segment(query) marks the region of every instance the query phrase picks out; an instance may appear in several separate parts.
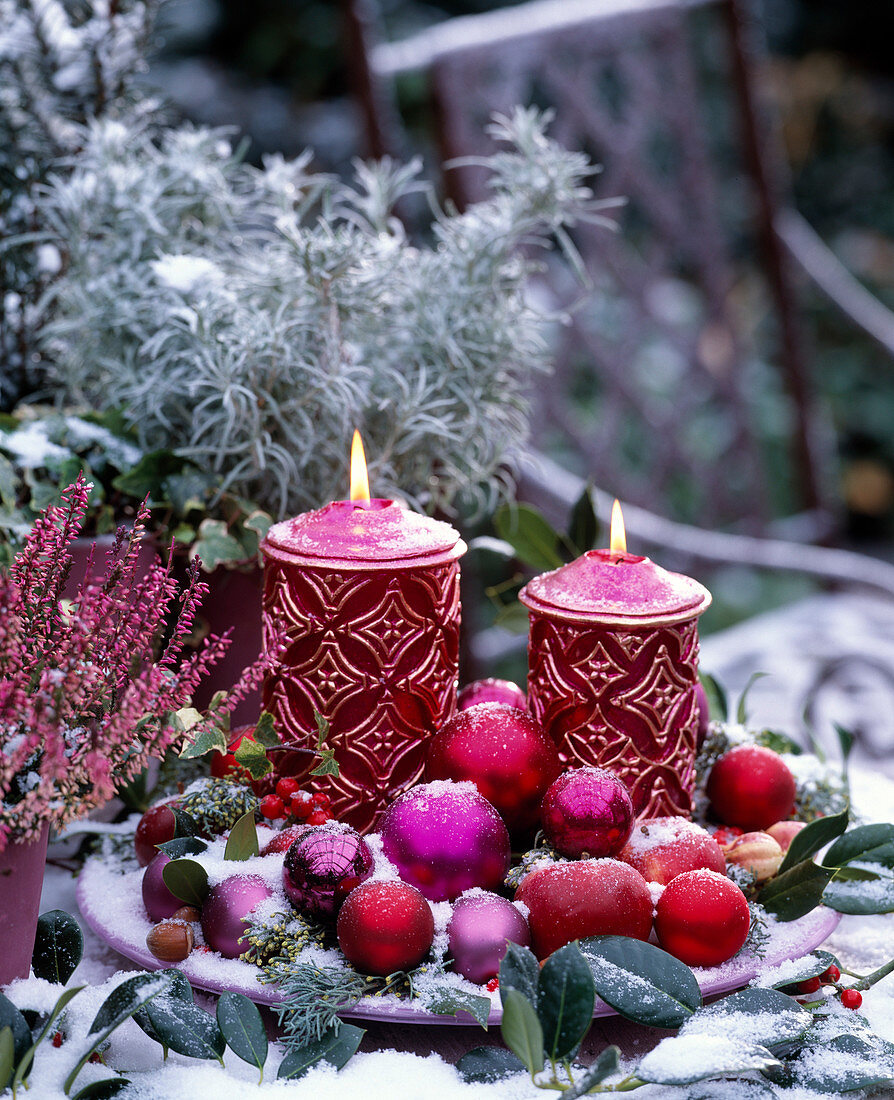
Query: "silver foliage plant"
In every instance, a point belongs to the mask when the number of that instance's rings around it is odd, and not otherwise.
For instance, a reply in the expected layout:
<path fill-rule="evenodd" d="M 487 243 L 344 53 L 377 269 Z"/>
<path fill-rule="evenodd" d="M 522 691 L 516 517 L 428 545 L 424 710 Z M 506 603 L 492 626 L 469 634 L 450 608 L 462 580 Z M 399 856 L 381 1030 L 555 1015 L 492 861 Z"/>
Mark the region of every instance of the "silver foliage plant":
<path fill-rule="evenodd" d="M 46 327 L 47 346 L 64 399 L 100 408 L 123 407 L 147 448 L 170 448 L 219 473 L 223 486 L 281 517 L 346 495 L 348 443 L 354 425 L 364 433 L 374 493 L 401 496 L 426 510 L 484 510 L 500 496 L 526 435 L 525 383 L 548 365 L 541 316 L 526 299 L 531 247 L 582 219 L 599 220 L 602 207 L 585 182 L 594 169 L 583 155 L 564 150 L 546 136 L 547 116 L 522 109 L 493 125 L 507 149 L 491 159 L 493 195 L 460 214 L 433 208 L 431 244 L 413 244 L 392 210 L 403 195 L 422 189 L 418 164 L 358 164 L 350 184 L 311 172 L 309 154 L 290 162 L 273 156 L 259 170 L 242 162 L 223 131 L 129 126 L 105 119 L 88 127 L 82 150 L 45 190 L 39 211 L 65 261 L 45 305 L 54 319 Z"/>

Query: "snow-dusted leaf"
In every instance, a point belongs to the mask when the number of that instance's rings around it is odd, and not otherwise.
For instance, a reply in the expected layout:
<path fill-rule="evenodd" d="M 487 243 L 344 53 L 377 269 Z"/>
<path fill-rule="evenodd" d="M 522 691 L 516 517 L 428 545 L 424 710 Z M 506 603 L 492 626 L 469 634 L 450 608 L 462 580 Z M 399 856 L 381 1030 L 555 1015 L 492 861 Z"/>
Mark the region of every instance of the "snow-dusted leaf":
<path fill-rule="evenodd" d="M 716 1035 L 697 1034 L 672 1036 L 664 1039 L 645 1056 L 633 1072 L 641 1080 L 656 1084 L 680 1086 L 714 1077 L 723 1077 L 782 1065 L 765 1047 L 737 1039 Z"/>
<path fill-rule="evenodd" d="M 696 979 L 690 968 L 661 949 L 646 942 L 619 936 L 598 936 L 580 941 L 580 947 L 591 969 L 598 995 L 624 1017 L 648 1026 L 667 1028 L 679 1028 L 702 1004 L 701 992 Z"/>
<path fill-rule="evenodd" d="M 65 985 L 82 958 L 84 941 L 81 929 L 76 919 L 63 910 L 52 910 L 41 915 L 38 920 L 32 962 L 32 966 L 36 976 L 53 983 Z"/>
<path fill-rule="evenodd" d="M 498 1047 L 478 1047 L 464 1054 L 454 1067 L 466 1083 L 491 1082 L 526 1071 L 525 1066 L 513 1053 Z"/>
<path fill-rule="evenodd" d="M 698 1010 L 683 1026 L 680 1035 L 719 1035 L 769 1047 L 802 1039 L 809 1030 L 813 1022 L 812 1014 L 790 997 L 774 989 L 750 988 L 730 995 Z"/>
<path fill-rule="evenodd" d="M 452 987 L 444 987 L 431 999 L 426 1001 L 425 1006 L 428 1011 L 437 1014 L 457 1017 L 460 1012 L 469 1013 L 486 1031 L 491 1005 L 490 998 L 477 995 Z"/>

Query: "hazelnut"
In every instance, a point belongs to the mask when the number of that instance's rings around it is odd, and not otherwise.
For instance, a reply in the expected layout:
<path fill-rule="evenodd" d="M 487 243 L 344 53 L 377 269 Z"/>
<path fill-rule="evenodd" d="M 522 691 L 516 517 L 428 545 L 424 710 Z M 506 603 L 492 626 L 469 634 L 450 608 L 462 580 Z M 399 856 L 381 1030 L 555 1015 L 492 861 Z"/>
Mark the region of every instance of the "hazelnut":
<path fill-rule="evenodd" d="M 170 919 L 173 920 L 185 921 L 191 923 L 199 922 L 201 918 L 201 913 L 195 906 L 185 905 L 175 911 Z"/>
<path fill-rule="evenodd" d="M 156 958 L 164 962 L 179 962 L 186 958 L 192 950 L 195 942 L 193 929 L 190 924 L 182 920 L 164 920 L 151 929 L 146 938 L 147 947 Z"/>
<path fill-rule="evenodd" d="M 759 831 L 751 831 L 736 837 L 727 845 L 723 846 L 723 853 L 727 862 L 744 868 L 754 875 L 756 883 L 763 883 L 776 874 L 783 859 L 784 853 L 779 843 L 767 833 Z"/>

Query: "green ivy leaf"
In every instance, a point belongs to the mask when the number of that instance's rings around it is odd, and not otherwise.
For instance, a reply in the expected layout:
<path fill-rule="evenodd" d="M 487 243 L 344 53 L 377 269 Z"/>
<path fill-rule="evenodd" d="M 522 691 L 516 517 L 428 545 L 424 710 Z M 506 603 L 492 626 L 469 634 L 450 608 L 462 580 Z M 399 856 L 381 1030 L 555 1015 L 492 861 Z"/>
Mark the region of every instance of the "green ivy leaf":
<path fill-rule="evenodd" d="M 730 1017 L 734 1015 L 751 1017 L 747 1022 L 749 1041 L 772 1050 L 775 1045 L 803 1039 L 812 1026 L 813 1015 L 791 998 L 775 989 L 759 988 L 748 988 L 703 1007 L 687 1020 L 679 1034 L 684 1035 L 723 1035 L 731 1029 Z"/>
<path fill-rule="evenodd" d="M 839 869 L 823 893 L 822 899 L 825 904 L 839 912 L 850 915 L 868 915 L 888 913 L 894 911 L 894 872 L 881 865 L 874 865 L 874 869 L 846 867 Z"/>
<path fill-rule="evenodd" d="M 648 1026 L 678 1029 L 702 1004 L 701 993 L 696 979 L 690 968 L 661 949 L 644 941 L 618 936 L 600 936 L 581 940 L 580 947 L 593 975 L 597 994 L 608 1004 L 626 1018 Z"/>
<path fill-rule="evenodd" d="M 165 885 L 177 898 L 200 909 L 208 892 L 208 877 L 204 867 L 195 861 L 185 858 L 173 859 L 162 868 L 162 877 Z"/>
<path fill-rule="evenodd" d="M 511 1052 L 498 1047 L 479 1047 L 468 1052 L 460 1058 L 455 1067 L 463 1080 L 469 1083 L 490 1083 L 525 1071 L 525 1065 Z"/>
<path fill-rule="evenodd" d="M 364 1034 L 365 1030 L 349 1024 L 342 1023 L 338 1029 L 332 1028 L 319 1039 L 299 1049 L 290 1050 L 280 1065 L 277 1079 L 294 1079 L 302 1077 L 313 1065 L 322 1060 L 340 1069 L 346 1064 L 357 1050 Z"/>
<path fill-rule="evenodd" d="M 253 739 L 244 737 L 235 751 L 234 756 L 237 762 L 247 770 L 252 779 L 258 780 L 269 773 L 274 769 L 266 753 L 264 746 Z"/>
<path fill-rule="evenodd" d="M 524 565 L 539 572 L 556 569 L 563 563 L 558 550 L 560 539 L 557 532 L 534 507 L 524 504 L 502 505 L 494 515 L 494 527 L 499 537 L 512 546 L 516 556 Z"/>
<path fill-rule="evenodd" d="M 848 807 L 839 814 L 819 818 L 807 825 L 795 835 L 777 873 L 783 873 L 802 861 L 810 858 L 821 849 L 845 832 L 850 818 L 850 812 Z"/>
<path fill-rule="evenodd" d="M 190 549 L 190 559 L 200 558 L 203 571 L 211 572 L 220 565 L 233 564 L 245 560 L 245 551 L 239 540 L 230 534 L 224 521 L 205 518 L 199 526 L 197 539 Z"/>
<path fill-rule="evenodd" d="M 160 496 L 162 483 L 165 478 L 181 471 L 187 461 L 168 450 L 158 450 L 146 454 L 132 467 L 127 472 L 117 475 L 112 482 L 112 487 L 122 493 L 140 500 L 148 494 L 155 497 Z"/>
<path fill-rule="evenodd" d="M 115 1077 L 93 1082 L 85 1086 L 74 1095 L 73 1100 L 109 1100 L 131 1084 L 129 1079 L 121 1077 Z"/>
<path fill-rule="evenodd" d="M 818 865 L 810 860 L 805 860 L 770 879 L 758 893 L 757 902 L 783 922 L 787 922 L 798 919 L 814 909 L 823 900 L 823 891 L 836 871 Z"/>
<path fill-rule="evenodd" d="M 146 1015 L 156 1038 L 165 1047 L 187 1057 L 203 1060 L 221 1060 L 226 1044 L 216 1019 L 191 1002 L 169 994 L 146 1005 Z"/>
<path fill-rule="evenodd" d="M 38 919 L 32 965 L 36 977 L 61 985 L 66 984 L 82 958 L 84 941 L 80 926 L 74 917 L 62 910 L 53 910 L 41 915 Z"/>
<path fill-rule="evenodd" d="M 501 961 L 499 972 L 499 983 L 501 994 L 510 989 L 518 990 L 536 1009 L 538 996 L 539 964 L 537 958 L 530 949 L 508 940 L 506 953 Z"/>
<path fill-rule="evenodd" d="M 563 946 L 548 957 L 540 971 L 538 982 L 537 1013 L 543 1030 L 546 1054 L 553 1060 L 560 1061 L 568 1057 L 577 1050 L 592 1022 L 595 999 L 594 981 L 589 967 L 576 942 Z"/>
<path fill-rule="evenodd" d="M 274 717 L 269 711 L 263 711 L 260 716 L 256 725 L 251 735 L 254 740 L 266 748 L 277 748 L 281 746 L 281 741 L 276 731 Z"/>
<path fill-rule="evenodd" d="M 889 846 L 894 845 L 894 824 L 887 823 L 861 826 L 850 830 L 832 844 L 823 859 L 823 865 L 830 867 L 840 867 L 854 860 L 887 862 L 883 859 L 878 859 L 876 852 L 881 848 L 888 850 Z"/>
<path fill-rule="evenodd" d="M 246 518 L 243 525 L 245 528 L 255 533 L 259 542 L 266 536 L 270 528 L 273 524 L 273 517 L 267 513 L 260 510 L 253 510 Z"/>
<path fill-rule="evenodd" d="M 643 1081 L 656 1084 L 681 1086 L 707 1079 L 737 1075 L 755 1070 L 761 1071 L 782 1064 L 763 1046 L 733 1038 L 714 1035 L 709 1045 L 704 1035 L 678 1035 L 665 1038 L 644 1057 L 634 1071 L 635 1076 Z"/>
<path fill-rule="evenodd" d="M 214 750 L 224 755 L 228 750 L 228 741 L 226 732 L 214 721 L 206 721 L 194 738 L 185 744 L 178 755 L 182 759 L 193 759 L 203 756 Z"/>
<path fill-rule="evenodd" d="M 248 811 L 239 818 L 232 827 L 225 848 L 224 859 L 234 861 L 244 861 L 259 854 L 259 846 L 254 811 Z"/>
<path fill-rule="evenodd" d="M 501 1031 L 504 1042 L 522 1062 L 532 1076 L 543 1068 L 544 1058 L 543 1031 L 536 1012 L 528 999 L 516 989 L 503 989 L 501 993 L 503 1008 Z"/>
<path fill-rule="evenodd" d="M 620 1058 L 619 1047 L 611 1046 L 604 1050 L 581 1078 L 567 1091 L 563 1095 L 566 1100 L 573 1100 L 590 1092 L 594 1087 L 619 1070 Z"/>
<path fill-rule="evenodd" d="M 476 995 L 453 987 L 445 987 L 437 992 L 434 997 L 426 1002 L 425 1008 L 434 1014 L 457 1017 L 460 1012 L 465 1012 L 472 1016 L 480 1026 L 487 1030 L 491 1003 L 490 998 Z"/>
<path fill-rule="evenodd" d="M 226 1043 L 241 1060 L 258 1068 L 263 1080 L 263 1068 L 268 1052 L 268 1042 L 265 1027 L 257 1006 L 244 994 L 226 990 L 218 1000 L 216 1011 L 217 1021 Z"/>

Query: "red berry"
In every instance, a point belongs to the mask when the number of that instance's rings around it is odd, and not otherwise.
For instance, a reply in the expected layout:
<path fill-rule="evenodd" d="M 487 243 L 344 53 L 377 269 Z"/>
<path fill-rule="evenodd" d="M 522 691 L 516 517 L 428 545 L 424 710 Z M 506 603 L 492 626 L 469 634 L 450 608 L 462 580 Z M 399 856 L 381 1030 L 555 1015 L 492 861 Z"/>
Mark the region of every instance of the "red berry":
<path fill-rule="evenodd" d="M 286 813 L 284 805 L 281 799 L 275 794 L 264 795 L 260 802 L 260 810 L 263 816 L 269 820 L 277 820 L 285 817 Z"/>
<path fill-rule="evenodd" d="M 781 757 L 770 749 L 756 745 L 744 744 L 735 747 L 721 757 L 712 768 L 708 779 L 706 791 L 714 812 L 724 824 L 738 826 L 747 831 L 761 830 L 790 817 L 794 810 L 796 787 L 793 775 Z"/>
<path fill-rule="evenodd" d="M 328 795 L 322 792 L 317 792 L 312 795 L 312 801 L 315 807 L 322 809 L 329 809 L 331 805 L 331 801 Z"/>
<path fill-rule="evenodd" d="M 715 871 L 701 869 L 681 873 L 667 885 L 658 902 L 656 911 L 655 930 L 662 948 L 690 966 L 716 966 L 733 956 L 744 945 L 750 926 L 750 916 L 748 904 L 741 890 L 729 879 Z"/>
<path fill-rule="evenodd" d="M 492 977 L 486 984 L 486 988 L 489 992 L 493 992 L 497 990 L 499 986 L 499 977 Z"/>
<path fill-rule="evenodd" d="M 313 797 L 309 791 L 303 790 L 298 790 L 291 796 L 289 804 L 291 814 L 300 820 L 306 820 L 307 818 L 314 809 Z"/>
<path fill-rule="evenodd" d="M 811 994 L 819 990 L 821 983 L 819 976 L 801 981 L 798 985 L 798 994 L 801 995 Z"/>
<path fill-rule="evenodd" d="M 855 1010 L 860 1008 L 863 1000 L 862 995 L 858 990 L 851 988 L 846 988 L 841 993 L 841 1001 L 843 1006 L 849 1009 Z"/>
<path fill-rule="evenodd" d="M 730 844 L 739 836 L 743 835 L 743 830 L 735 826 L 722 826 L 714 831 L 713 836 L 718 845 L 724 846 Z"/>
<path fill-rule="evenodd" d="M 307 824 L 314 826 L 322 825 L 333 818 L 331 814 L 327 809 L 316 809 L 311 812 L 307 818 Z"/>
<path fill-rule="evenodd" d="M 820 979 L 823 984 L 833 984 L 838 982 L 841 976 L 841 972 L 837 965 L 831 964 L 823 973 L 820 977 Z"/>
<path fill-rule="evenodd" d="M 54 1048 L 58 1048 L 62 1045 L 63 1039 L 62 1033 L 58 1031 L 54 1033 L 52 1040 L 52 1044 Z"/>
<path fill-rule="evenodd" d="M 279 779 L 276 784 L 275 789 L 276 795 L 281 799 L 284 804 L 288 804 L 292 795 L 299 790 L 299 781 L 290 775 Z"/>

